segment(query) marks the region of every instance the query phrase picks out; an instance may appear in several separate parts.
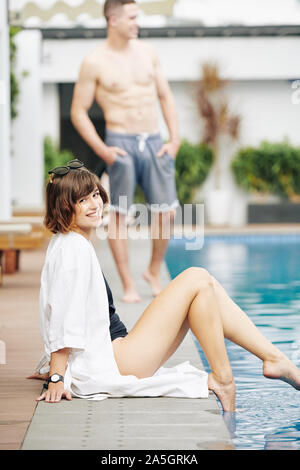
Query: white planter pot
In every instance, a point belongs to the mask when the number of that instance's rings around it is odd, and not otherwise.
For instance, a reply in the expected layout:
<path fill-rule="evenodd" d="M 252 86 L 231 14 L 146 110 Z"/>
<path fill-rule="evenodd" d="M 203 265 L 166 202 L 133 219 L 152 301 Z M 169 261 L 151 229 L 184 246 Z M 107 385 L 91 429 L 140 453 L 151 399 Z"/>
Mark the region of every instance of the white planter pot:
<path fill-rule="evenodd" d="M 221 190 L 213 190 L 209 191 L 205 200 L 205 206 L 206 222 L 211 225 L 221 226 L 224 225 L 228 225 L 230 217 L 231 201 L 231 192 L 228 190 Z"/>

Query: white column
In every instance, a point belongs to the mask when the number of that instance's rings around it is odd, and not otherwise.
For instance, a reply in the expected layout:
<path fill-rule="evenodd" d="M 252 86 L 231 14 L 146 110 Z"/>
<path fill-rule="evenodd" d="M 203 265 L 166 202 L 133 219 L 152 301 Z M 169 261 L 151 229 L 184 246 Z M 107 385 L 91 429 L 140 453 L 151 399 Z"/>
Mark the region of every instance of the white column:
<path fill-rule="evenodd" d="M 41 51 L 42 39 L 40 31 L 36 30 L 28 31 L 25 30 L 18 33 L 15 39 L 17 46 L 16 73 L 18 77 L 20 88 L 20 93 L 18 105 L 18 115 L 13 122 L 12 131 L 13 136 L 12 143 L 12 191 L 14 208 L 24 210 L 43 210 L 43 204 L 43 118 L 43 105 L 41 71 Z"/>
<path fill-rule="evenodd" d="M 43 136 L 49 136 L 55 142 L 59 144 L 60 138 L 60 105 L 58 83 L 44 83 L 43 86 Z"/>
<path fill-rule="evenodd" d="M 11 216 L 11 169 L 10 146 L 10 91 L 9 68 L 9 41 L 8 18 L 6 1 L 1 1 L 0 4 L 0 220 L 6 219 Z"/>

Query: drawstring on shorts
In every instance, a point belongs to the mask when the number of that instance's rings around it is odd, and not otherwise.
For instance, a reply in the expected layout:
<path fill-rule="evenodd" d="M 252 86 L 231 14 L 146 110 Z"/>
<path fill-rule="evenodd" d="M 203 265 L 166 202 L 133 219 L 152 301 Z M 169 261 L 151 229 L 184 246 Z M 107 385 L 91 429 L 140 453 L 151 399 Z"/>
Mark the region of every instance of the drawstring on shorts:
<path fill-rule="evenodd" d="M 143 134 L 139 134 L 137 137 L 139 143 L 138 144 L 139 151 L 142 152 L 144 151 L 146 143 L 146 141 L 149 135 L 148 133 L 141 133 Z"/>

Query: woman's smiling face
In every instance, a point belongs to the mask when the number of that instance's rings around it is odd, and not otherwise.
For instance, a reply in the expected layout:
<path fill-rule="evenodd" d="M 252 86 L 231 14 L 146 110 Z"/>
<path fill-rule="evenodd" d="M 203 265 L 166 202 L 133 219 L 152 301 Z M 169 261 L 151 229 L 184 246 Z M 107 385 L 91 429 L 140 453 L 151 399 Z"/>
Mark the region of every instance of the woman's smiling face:
<path fill-rule="evenodd" d="M 77 202 L 75 206 L 75 211 L 74 224 L 85 233 L 89 235 L 92 229 L 100 226 L 103 209 L 103 202 L 98 188 L 95 187 L 94 191 L 87 195 L 80 198 Z"/>

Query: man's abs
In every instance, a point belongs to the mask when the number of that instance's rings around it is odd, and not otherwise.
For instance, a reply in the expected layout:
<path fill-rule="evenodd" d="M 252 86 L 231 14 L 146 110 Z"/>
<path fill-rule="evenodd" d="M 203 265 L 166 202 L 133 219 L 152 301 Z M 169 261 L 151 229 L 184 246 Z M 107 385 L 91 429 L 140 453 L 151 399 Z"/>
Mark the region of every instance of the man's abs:
<path fill-rule="evenodd" d="M 96 99 L 103 112 L 107 128 L 112 131 L 117 132 L 121 132 L 133 134 L 142 133 L 147 133 L 154 134 L 158 132 L 158 114 L 157 97 L 151 88 L 139 89 L 133 86 L 124 92 L 121 92 L 104 90 L 99 87 L 96 94 Z"/>

